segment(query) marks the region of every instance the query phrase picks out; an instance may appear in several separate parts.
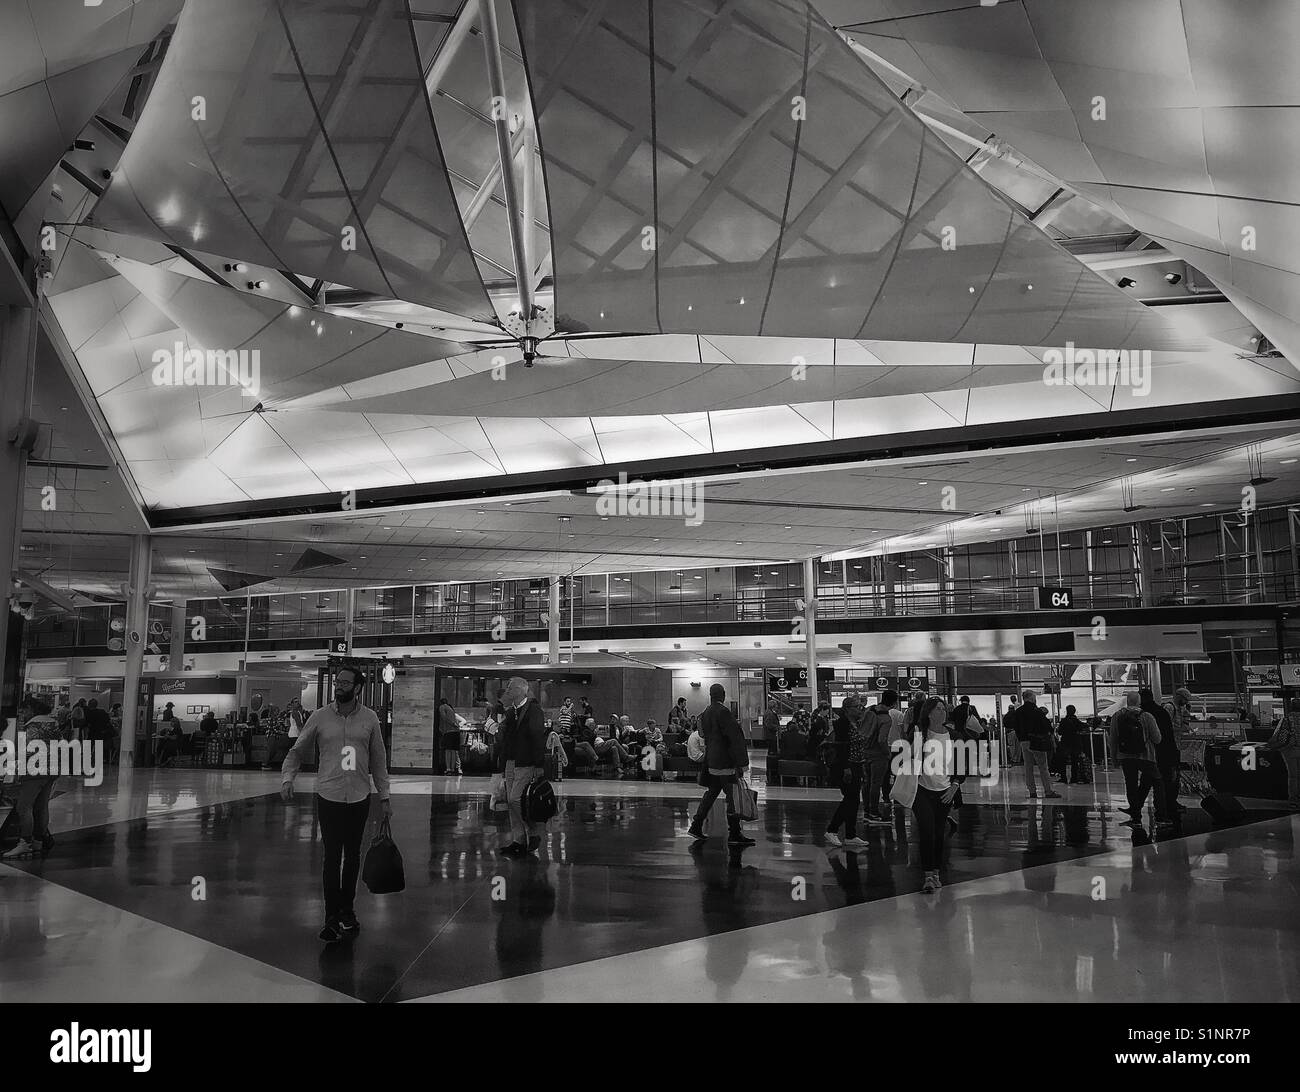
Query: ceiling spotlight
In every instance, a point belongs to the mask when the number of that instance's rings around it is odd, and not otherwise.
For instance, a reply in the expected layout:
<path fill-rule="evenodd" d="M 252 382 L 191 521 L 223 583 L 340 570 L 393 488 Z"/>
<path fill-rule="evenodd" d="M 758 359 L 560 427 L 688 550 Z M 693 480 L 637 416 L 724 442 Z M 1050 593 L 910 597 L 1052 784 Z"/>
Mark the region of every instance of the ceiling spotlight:
<path fill-rule="evenodd" d="M 1026 284 L 1025 289 L 1027 291 L 1032 291 L 1034 287 L 1032 284 Z"/>
<path fill-rule="evenodd" d="M 1171 285 L 1178 285 L 1183 279 L 1181 274 L 1174 272 L 1169 272 L 1165 274 L 1165 280 Z"/>
<path fill-rule="evenodd" d="M 1136 285 L 1136 281 L 1128 277 L 1121 277 L 1117 283 L 1120 288 L 1125 289 L 1131 288 Z"/>

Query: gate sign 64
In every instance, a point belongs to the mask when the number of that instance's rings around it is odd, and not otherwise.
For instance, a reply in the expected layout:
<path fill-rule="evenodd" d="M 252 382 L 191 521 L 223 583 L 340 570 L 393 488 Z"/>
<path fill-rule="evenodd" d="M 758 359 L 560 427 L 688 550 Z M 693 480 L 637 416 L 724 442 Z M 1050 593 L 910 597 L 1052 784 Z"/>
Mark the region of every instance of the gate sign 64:
<path fill-rule="evenodd" d="M 1040 586 L 1037 590 L 1037 604 L 1039 610 L 1070 610 L 1074 608 L 1073 595 L 1071 589 L 1060 587 Z"/>

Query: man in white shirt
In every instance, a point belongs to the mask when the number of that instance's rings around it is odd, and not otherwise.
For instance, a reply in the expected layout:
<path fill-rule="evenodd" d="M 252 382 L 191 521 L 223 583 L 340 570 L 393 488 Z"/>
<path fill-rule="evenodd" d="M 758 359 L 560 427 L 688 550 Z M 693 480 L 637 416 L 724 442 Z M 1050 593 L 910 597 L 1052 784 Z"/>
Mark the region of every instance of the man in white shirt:
<path fill-rule="evenodd" d="M 353 905 L 361 861 L 361 845 L 370 811 L 371 777 L 379 794 L 381 816 L 391 817 L 390 783 L 382 734 L 377 715 L 362 704 L 359 694 L 363 679 L 359 670 L 346 665 L 337 669 L 334 680 L 335 701 L 312 712 L 282 766 L 282 797 L 287 803 L 294 800 L 293 780 L 304 761 L 310 761 L 315 747 L 319 743 L 319 763 L 316 787 L 317 809 L 324 849 L 323 886 L 326 920 L 318 937 L 329 945 L 360 931 Z"/>

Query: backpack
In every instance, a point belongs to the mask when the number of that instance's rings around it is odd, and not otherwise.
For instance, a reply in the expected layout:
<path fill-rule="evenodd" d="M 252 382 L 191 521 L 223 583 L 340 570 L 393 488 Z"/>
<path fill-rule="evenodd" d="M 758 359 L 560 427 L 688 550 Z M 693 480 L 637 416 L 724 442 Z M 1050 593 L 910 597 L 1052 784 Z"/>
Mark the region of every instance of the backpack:
<path fill-rule="evenodd" d="M 892 722 L 887 712 L 878 707 L 872 707 L 866 711 L 861 727 L 865 734 L 867 748 L 887 745 Z"/>
<path fill-rule="evenodd" d="M 523 820 L 530 823 L 543 823 L 555 816 L 558 811 L 558 802 L 552 786 L 549 781 L 544 778 L 526 786 L 521 796 L 520 807 Z"/>
<path fill-rule="evenodd" d="M 1146 734 L 1139 714 L 1128 708 L 1120 711 L 1117 726 L 1117 749 L 1121 754 L 1138 755 L 1146 755 Z"/>
<path fill-rule="evenodd" d="M 1007 713 L 1006 721 L 1012 728 L 1017 740 L 1024 743 L 1029 741 L 1029 727 L 1025 722 L 1024 711 L 1027 706 L 1021 705 Z"/>

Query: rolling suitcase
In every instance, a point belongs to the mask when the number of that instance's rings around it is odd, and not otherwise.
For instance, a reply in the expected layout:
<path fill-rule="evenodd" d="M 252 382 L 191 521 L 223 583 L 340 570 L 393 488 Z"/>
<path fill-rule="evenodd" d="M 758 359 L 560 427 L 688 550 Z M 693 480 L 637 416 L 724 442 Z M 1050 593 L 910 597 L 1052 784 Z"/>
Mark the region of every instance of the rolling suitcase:
<path fill-rule="evenodd" d="M 1216 825 L 1236 825 L 1245 821 L 1247 817 L 1245 810 L 1236 797 L 1228 793 L 1214 792 L 1204 797 L 1201 802 L 1201 806 L 1210 816 Z"/>

